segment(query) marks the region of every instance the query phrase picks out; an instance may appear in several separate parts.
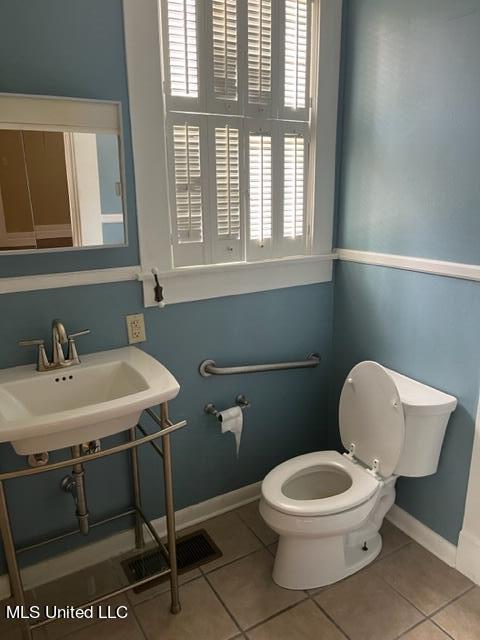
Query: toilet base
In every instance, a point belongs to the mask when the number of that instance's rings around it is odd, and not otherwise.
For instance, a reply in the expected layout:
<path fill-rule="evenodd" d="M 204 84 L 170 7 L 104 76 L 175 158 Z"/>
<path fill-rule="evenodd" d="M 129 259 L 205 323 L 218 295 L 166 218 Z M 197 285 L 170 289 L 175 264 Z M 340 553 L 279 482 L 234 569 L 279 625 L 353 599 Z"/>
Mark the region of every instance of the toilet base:
<path fill-rule="evenodd" d="M 363 543 L 349 544 L 349 535 L 335 535 L 330 537 L 314 538 L 307 539 L 303 537 L 280 535 L 273 571 L 273 580 L 280 586 L 287 589 L 300 590 L 322 587 L 336 582 L 358 571 L 373 561 L 380 553 L 382 546 L 382 540 L 379 533 L 375 533 Z"/>

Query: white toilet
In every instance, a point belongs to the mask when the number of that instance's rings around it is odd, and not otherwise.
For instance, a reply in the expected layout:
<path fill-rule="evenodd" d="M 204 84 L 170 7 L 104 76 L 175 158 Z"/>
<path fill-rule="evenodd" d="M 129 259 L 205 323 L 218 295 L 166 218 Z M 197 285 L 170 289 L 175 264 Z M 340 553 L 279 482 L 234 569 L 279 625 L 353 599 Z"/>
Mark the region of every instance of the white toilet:
<path fill-rule="evenodd" d="M 372 561 L 380 553 L 382 542 L 379 532 L 383 518 L 395 501 L 395 483 L 398 476 L 420 477 L 435 473 L 448 420 L 457 403 L 456 398 L 386 368 L 375 362 L 365 361 L 355 366 L 348 375 L 342 390 L 339 409 L 339 420 L 342 443 L 349 452 L 341 454 L 335 451 L 322 451 L 299 456 L 283 463 L 272 470 L 263 481 L 260 512 L 268 526 L 280 535 L 273 572 L 273 580 L 280 586 L 291 589 L 307 589 L 331 584 L 357 571 Z"/>

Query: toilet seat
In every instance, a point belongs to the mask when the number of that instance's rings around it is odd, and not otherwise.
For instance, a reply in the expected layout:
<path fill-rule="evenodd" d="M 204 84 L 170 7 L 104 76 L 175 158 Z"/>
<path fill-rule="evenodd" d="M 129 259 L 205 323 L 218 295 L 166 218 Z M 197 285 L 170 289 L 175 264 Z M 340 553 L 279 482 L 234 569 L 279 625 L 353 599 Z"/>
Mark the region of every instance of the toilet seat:
<path fill-rule="evenodd" d="M 347 457 L 335 451 L 320 451 L 296 457 L 277 466 L 266 476 L 262 484 L 262 495 L 265 501 L 273 508 L 288 515 L 305 516 L 323 516 L 343 512 L 354 508 L 369 500 L 382 485 L 381 480 L 375 477 L 364 468 Z M 317 469 L 346 474 L 351 480 L 351 485 L 345 490 L 332 496 L 316 499 L 295 499 L 285 495 L 284 488 L 294 477 L 310 470 L 314 473 Z"/>
<path fill-rule="evenodd" d="M 386 368 L 375 362 L 367 361 L 358 364 L 351 370 L 342 388 L 339 406 L 339 423 L 341 439 L 345 448 L 367 467 L 373 468 L 384 478 L 390 477 L 395 471 L 405 444 L 405 421 L 403 407 L 396 384 Z"/>

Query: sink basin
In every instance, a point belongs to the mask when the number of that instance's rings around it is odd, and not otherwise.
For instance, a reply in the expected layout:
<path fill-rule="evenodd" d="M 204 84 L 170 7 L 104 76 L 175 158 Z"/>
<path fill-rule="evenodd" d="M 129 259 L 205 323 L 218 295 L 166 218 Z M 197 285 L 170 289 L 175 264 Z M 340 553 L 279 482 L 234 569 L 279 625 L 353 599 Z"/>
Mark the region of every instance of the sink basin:
<path fill-rule="evenodd" d="M 171 373 L 157 360 L 135 347 L 124 348 L 84 355 L 80 365 L 41 373 L 36 371 L 35 364 L 0 370 L 0 442 L 10 442 L 18 454 L 25 455 L 58 449 L 100 438 L 131 428 L 136 425 L 143 410 L 176 397 L 180 387 Z"/>

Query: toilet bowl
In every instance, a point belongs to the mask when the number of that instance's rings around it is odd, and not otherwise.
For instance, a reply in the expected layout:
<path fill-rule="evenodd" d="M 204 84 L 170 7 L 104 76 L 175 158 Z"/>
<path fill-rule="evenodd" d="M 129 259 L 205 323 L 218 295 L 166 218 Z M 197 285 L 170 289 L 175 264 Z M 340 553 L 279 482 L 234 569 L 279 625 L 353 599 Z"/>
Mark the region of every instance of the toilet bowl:
<path fill-rule="evenodd" d="M 285 588 L 296 589 L 314 588 L 335 582 L 367 565 L 381 552 L 381 539 L 378 533 L 383 517 L 394 502 L 394 486 L 396 478 L 390 478 L 388 482 L 384 482 L 346 456 L 334 451 L 321 451 L 297 457 L 281 464 L 268 474 L 262 485 L 262 499 L 260 505 L 260 512 L 268 526 L 279 534 L 279 540 L 273 574 L 274 581 Z M 378 511 L 377 517 L 373 518 L 374 509 Z"/>
<path fill-rule="evenodd" d="M 359 570 L 374 560 L 381 550 L 382 541 L 379 533 L 384 517 L 395 501 L 395 483 L 398 475 L 421 476 L 436 472 L 442 443 L 449 416 L 457 404 L 454 397 L 415 381 L 373 362 L 362 362 L 352 369 L 345 382 L 340 399 L 339 418 L 342 442 L 349 453 L 341 454 L 335 451 L 320 451 L 296 457 L 277 466 L 263 479 L 260 512 L 267 525 L 279 535 L 279 539 L 272 577 L 279 586 L 291 589 L 309 589 L 333 583 Z"/>

